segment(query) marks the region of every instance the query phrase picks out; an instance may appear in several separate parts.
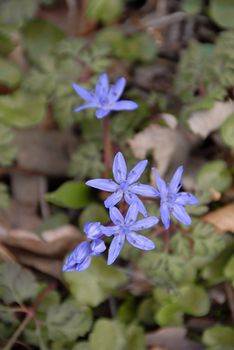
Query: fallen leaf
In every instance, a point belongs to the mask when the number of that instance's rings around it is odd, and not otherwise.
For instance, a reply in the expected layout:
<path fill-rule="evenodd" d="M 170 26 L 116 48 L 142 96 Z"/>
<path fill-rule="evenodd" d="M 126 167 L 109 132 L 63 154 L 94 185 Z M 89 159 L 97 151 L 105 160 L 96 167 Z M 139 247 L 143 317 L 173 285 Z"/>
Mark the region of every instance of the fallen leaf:
<path fill-rule="evenodd" d="M 83 240 L 81 233 L 72 225 L 66 225 L 61 227 L 60 227 L 53 230 L 49 230 L 42 233 L 41 237 L 32 232 L 18 229 L 14 230 L 8 230 L 1 228 L 0 231 L 0 242 L 1 242 L 8 247 L 20 248 L 36 254 L 39 254 L 43 256 L 54 257 L 62 257 L 69 251 L 74 248 L 77 244 Z"/>
<path fill-rule="evenodd" d="M 1 244 L 0 245 L 0 261 L 16 261 L 16 260 L 13 254 L 5 247 Z"/>
<path fill-rule="evenodd" d="M 200 111 L 192 113 L 191 117 L 188 121 L 190 128 L 195 134 L 199 135 L 203 138 L 205 138 L 211 133 L 216 130 L 218 130 L 223 123 L 234 111 L 234 102 L 232 101 L 220 102 L 216 101 L 214 107 L 210 110 Z"/>
<path fill-rule="evenodd" d="M 216 227 L 218 231 L 223 232 L 229 231 L 233 233 L 234 233 L 234 204 L 230 204 L 211 212 L 204 216 L 203 219 L 206 222 Z"/>
<path fill-rule="evenodd" d="M 130 146 L 135 157 L 140 159 L 144 159 L 150 151 L 152 154 L 155 164 L 160 175 L 164 175 L 169 167 L 176 169 L 175 168 L 182 164 L 186 163 L 191 149 L 197 141 L 197 137 L 188 133 L 182 129 L 176 128 L 177 129 L 172 129 L 155 124 L 151 124 L 150 126 L 145 129 L 141 132 L 135 135 L 132 139 L 128 140 Z"/>
<path fill-rule="evenodd" d="M 158 349 L 167 350 L 202 350 L 206 348 L 201 344 L 193 341 L 192 341 L 186 337 L 186 329 L 182 327 L 167 327 L 165 328 L 161 328 L 161 329 L 154 332 L 148 333 L 146 336 L 146 341 L 148 346 L 151 347 Z"/>

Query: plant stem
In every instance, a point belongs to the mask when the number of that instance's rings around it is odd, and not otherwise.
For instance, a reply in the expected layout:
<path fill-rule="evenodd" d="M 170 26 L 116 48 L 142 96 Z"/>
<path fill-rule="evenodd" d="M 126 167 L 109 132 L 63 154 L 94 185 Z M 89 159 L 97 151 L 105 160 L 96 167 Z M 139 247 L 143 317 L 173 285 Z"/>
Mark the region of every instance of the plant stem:
<path fill-rule="evenodd" d="M 108 117 L 104 117 L 106 118 L 103 118 L 103 138 L 104 156 L 104 164 L 105 168 L 104 177 L 107 178 L 108 178 L 111 167 L 112 159 L 112 148 L 110 134 L 109 118 Z"/>
<path fill-rule="evenodd" d="M 164 232 L 164 251 L 165 253 L 169 253 L 170 247 L 170 230 L 168 229 L 167 228 Z"/>
<path fill-rule="evenodd" d="M 28 312 L 26 316 L 15 332 L 9 340 L 3 350 L 11 350 L 18 338 L 24 330 L 27 325 L 31 319 L 33 319 L 35 316 L 36 311 L 39 305 L 45 297 L 49 291 L 55 288 L 55 283 L 52 283 L 46 287 L 41 293 L 36 300 L 32 307 L 28 309 Z"/>

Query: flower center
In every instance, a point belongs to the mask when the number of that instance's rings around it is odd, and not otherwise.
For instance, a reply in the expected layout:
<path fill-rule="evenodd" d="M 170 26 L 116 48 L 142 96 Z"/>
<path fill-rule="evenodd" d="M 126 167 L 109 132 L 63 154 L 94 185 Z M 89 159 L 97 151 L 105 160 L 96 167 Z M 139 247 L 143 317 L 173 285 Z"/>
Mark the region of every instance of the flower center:
<path fill-rule="evenodd" d="M 126 236 L 130 231 L 130 230 L 128 226 L 122 226 L 122 231 Z"/>
<path fill-rule="evenodd" d="M 125 192 L 127 190 L 128 186 L 128 185 L 127 181 L 124 181 L 120 183 L 120 187 L 123 192 Z"/>

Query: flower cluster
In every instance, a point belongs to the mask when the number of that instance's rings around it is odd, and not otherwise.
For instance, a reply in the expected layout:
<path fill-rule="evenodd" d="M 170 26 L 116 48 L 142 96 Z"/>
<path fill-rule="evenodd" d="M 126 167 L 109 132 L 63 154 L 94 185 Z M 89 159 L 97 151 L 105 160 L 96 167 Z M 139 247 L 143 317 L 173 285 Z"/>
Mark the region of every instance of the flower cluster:
<path fill-rule="evenodd" d="M 198 204 L 198 200 L 194 195 L 184 192 L 179 193 L 181 177 L 183 172 L 183 167 L 179 167 L 175 173 L 170 183 L 166 184 L 164 180 L 159 176 L 155 170 L 157 189 L 149 185 L 140 183 L 139 180 L 147 165 L 147 160 L 140 161 L 127 175 L 127 167 L 126 162 L 122 153 L 118 152 L 115 157 L 113 163 L 113 175 L 115 182 L 111 179 L 96 179 L 87 181 L 86 184 L 97 189 L 112 193 L 104 202 L 106 208 L 109 208 L 109 212 L 110 218 L 113 223 L 113 226 L 103 226 L 98 222 L 85 224 L 84 231 L 87 237 L 87 241 L 80 244 L 67 258 L 64 265 L 63 271 L 83 271 L 90 265 L 91 257 L 99 255 L 107 249 L 103 240 L 106 237 L 113 237 L 108 253 L 108 265 L 112 264 L 118 257 L 126 239 L 133 246 L 142 250 L 151 250 L 155 248 L 154 242 L 148 238 L 135 232 L 138 231 L 148 229 L 157 224 L 159 220 L 154 216 L 148 216 L 147 211 L 142 201 L 138 196 L 155 198 L 160 197 L 160 208 L 161 220 L 167 230 L 170 226 L 170 216 L 172 215 L 185 225 L 191 224 L 191 219 L 185 210 L 184 206 Z M 116 206 L 121 200 L 126 202 L 129 206 L 127 213 L 124 217 Z M 138 220 L 137 218 L 140 212 L 145 218 Z"/>
<path fill-rule="evenodd" d="M 62 271 L 83 271 L 90 265 L 92 256 L 98 256 L 106 250 L 106 246 L 104 242 L 104 237 L 113 237 L 109 248 L 107 261 L 108 265 L 112 264 L 117 258 L 126 240 L 133 246 L 142 250 L 151 250 L 155 248 L 155 243 L 148 238 L 136 232 L 150 228 L 157 224 L 159 220 L 154 216 L 149 216 L 141 198 L 139 196 L 143 197 L 160 198 L 160 211 L 161 221 L 167 230 L 170 226 L 170 219 L 171 215 L 181 222 L 185 225 L 191 225 L 191 219 L 185 209 L 185 205 L 194 205 L 198 204 L 198 200 L 194 195 L 184 192 L 179 192 L 181 186 L 180 184 L 183 171 L 182 165 L 178 168 L 169 184 L 164 181 L 154 169 L 156 180 L 157 189 L 150 185 L 139 182 L 141 176 L 147 167 L 148 161 L 143 160 L 136 164 L 130 172 L 127 171 L 127 167 L 125 159 L 122 153 L 118 152 L 114 158 L 112 170 L 114 180 L 101 178 L 87 181 L 87 185 L 100 190 L 111 193 L 104 202 L 105 207 L 109 209 L 110 218 L 113 224 L 110 226 L 104 226 L 97 222 L 86 223 L 84 229 L 87 239 L 78 245 L 72 253 L 67 257 Z M 74 83 L 73 87 L 78 95 L 88 103 L 75 109 L 75 113 L 88 108 L 96 108 L 96 118 L 104 118 L 112 111 L 129 110 L 133 110 L 138 107 L 136 103 L 132 101 L 124 100 L 119 101 L 126 84 L 126 79 L 122 77 L 114 85 L 109 87 L 108 75 L 105 73 L 99 77 L 95 91 L 89 91 Z M 119 202 L 129 204 L 129 209 L 124 217 L 121 212 L 116 206 Z M 137 220 L 139 213 L 143 215 L 143 219 Z"/>

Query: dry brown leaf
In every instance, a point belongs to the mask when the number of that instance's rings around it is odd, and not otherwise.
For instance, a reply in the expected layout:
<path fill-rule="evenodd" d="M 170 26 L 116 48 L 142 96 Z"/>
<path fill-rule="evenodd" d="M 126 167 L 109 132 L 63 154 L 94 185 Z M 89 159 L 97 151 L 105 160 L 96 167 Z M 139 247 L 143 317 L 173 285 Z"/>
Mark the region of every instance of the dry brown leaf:
<path fill-rule="evenodd" d="M 234 113 L 234 101 L 227 101 L 225 102 L 215 102 L 214 107 L 210 110 L 194 112 L 191 116 L 188 121 L 190 128 L 195 134 L 199 135 L 203 138 L 205 138 L 212 132 L 219 129 L 220 127 L 230 114 Z"/>
<path fill-rule="evenodd" d="M 13 254 L 5 247 L 1 244 L 0 245 L 0 261 L 16 261 L 16 260 Z"/>
<path fill-rule="evenodd" d="M 78 230 L 74 226 L 70 225 L 66 225 L 53 230 L 49 230 L 42 233 L 42 238 L 32 232 L 18 229 L 12 230 L 0 229 L 0 242 L 1 242 L 8 247 L 20 248 L 28 251 L 34 253 L 50 257 L 63 257 L 65 253 L 66 253 L 77 245 L 81 241 L 83 240 L 82 236 Z"/>
<path fill-rule="evenodd" d="M 161 328 L 161 329 L 154 332 L 149 333 L 146 335 L 146 339 L 147 345 L 151 348 L 155 349 L 155 347 L 159 349 L 166 350 L 203 350 L 204 346 L 203 345 L 190 340 L 191 339 L 186 338 L 186 329 L 182 327 L 168 327 L 166 328 Z"/>
<path fill-rule="evenodd" d="M 229 231 L 233 233 L 234 233 L 234 203 L 225 206 L 220 209 L 218 209 L 209 213 L 203 217 L 203 220 L 208 223 L 211 224 L 216 227 L 218 231 L 223 232 Z"/>
<path fill-rule="evenodd" d="M 141 132 L 135 135 L 132 139 L 128 140 L 130 146 L 135 157 L 140 159 L 144 159 L 150 151 L 152 154 L 155 164 L 160 175 L 164 175 L 168 169 L 170 164 L 170 168 L 175 168 L 179 165 L 185 163 L 189 155 L 189 153 L 195 142 L 197 142 L 197 138 L 178 128 L 176 129 L 172 129 L 155 124 L 152 124 Z"/>

